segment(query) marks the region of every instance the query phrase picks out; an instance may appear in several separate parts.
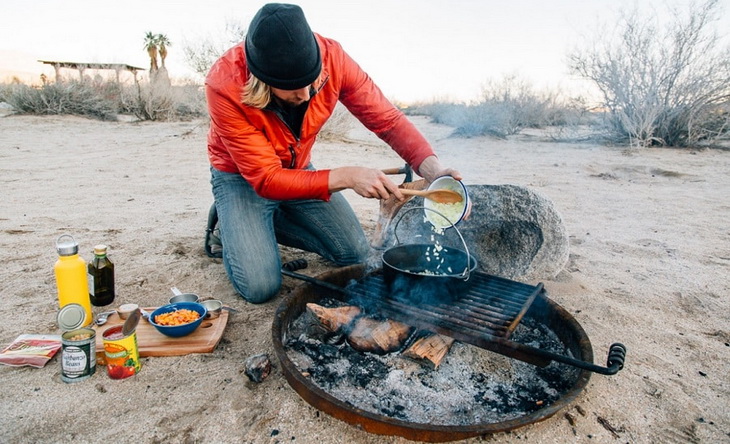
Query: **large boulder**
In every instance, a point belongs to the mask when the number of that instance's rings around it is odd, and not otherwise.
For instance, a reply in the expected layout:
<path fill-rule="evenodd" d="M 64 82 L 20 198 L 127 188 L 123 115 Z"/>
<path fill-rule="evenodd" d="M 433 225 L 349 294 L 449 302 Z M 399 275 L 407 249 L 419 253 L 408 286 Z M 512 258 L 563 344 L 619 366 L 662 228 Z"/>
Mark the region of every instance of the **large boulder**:
<path fill-rule="evenodd" d="M 562 218 L 549 199 L 525 187 L 513 185 L 469 185 L 468 190 L 473 205 L 470 218 L 461 222 L 458 227 L 471 251 L 479 262 L 479 269 L 488 273 L 512 279 L 529 281 L 554 278 L 567 264 L 569 253 L 569 239 Z"/>
<path fill-rule="evenodd" d="M 513 185 L 468 185 L 472 206 L 470 218 L 456 225 L 469 251 L 478 260 L 478 270 L 491 274 L 519 281 L 534 281 L 554 278 L 567 263 L 569 254 L 569 239 L 562 218 L 549 199 L 525 187 Z M 375 238 L 382 236 L 384 249 L 395 244 L 430 243 L 437 241 L 445 245 L 463 249 L 463 243 L 453 229 L 446 229 L 442 239 L 434 238 L 435 234 L 422 216 L 422 199 L 416 197 L 402 207 L 392 208 L 387 212 L 381 207 L 381 222 L 388 221 L 379 225 Z M 397 228 L 397 237 L 392 235 Z"/>

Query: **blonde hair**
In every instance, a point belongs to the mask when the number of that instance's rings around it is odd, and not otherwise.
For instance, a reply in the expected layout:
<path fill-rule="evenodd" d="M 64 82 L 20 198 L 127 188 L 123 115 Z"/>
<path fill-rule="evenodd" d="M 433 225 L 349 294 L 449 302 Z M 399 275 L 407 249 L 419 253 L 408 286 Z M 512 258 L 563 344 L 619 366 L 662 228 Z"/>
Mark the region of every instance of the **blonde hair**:
<path fill-rule="evenodd" d="M 241 98 L 242 103 L 259 109 L 263 109 L 268 106 L 272 99 L 272 95 L 271 86 L 265 83 L 250 73 L 248 80 L 244 86 Z M 317 84 L 321 81 L 322 75 L 322 71 L 320 74 L 311 85 Z"/>
<path fill-rule="evenodd" d="M 271 87 L 253 75 L 250 75 L 248 80 L 244 86 L 241 99 L 243 104 L 251 106 L 259 109 L 263 109 L 270 103 L 272 96 Z"/>

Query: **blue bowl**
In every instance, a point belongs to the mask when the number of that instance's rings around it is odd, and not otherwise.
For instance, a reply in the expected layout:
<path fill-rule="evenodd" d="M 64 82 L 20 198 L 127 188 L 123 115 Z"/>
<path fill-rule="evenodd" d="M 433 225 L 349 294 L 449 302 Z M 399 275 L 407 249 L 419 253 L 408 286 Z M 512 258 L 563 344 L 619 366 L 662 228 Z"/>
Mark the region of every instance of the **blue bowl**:
<path fill-rule="evenodd" d="M 207 314 L 207 309 L 202 305 L 198 303 L 188 302 L 179 302 L 177 303 L 169 304 L 158 308 L 151 313 L 148 320 L 150 324 L 154 326 L 160 333 L 170 337 L 182 337 L 190 334 L 198 328 Z M 171 326 L 160 325 L 154 322 L 155 317 L 162 314 L 176 311 L 181 309 L 186 309 L 198 312 L 200 316 L 197 320 L 183 325 Z"/>

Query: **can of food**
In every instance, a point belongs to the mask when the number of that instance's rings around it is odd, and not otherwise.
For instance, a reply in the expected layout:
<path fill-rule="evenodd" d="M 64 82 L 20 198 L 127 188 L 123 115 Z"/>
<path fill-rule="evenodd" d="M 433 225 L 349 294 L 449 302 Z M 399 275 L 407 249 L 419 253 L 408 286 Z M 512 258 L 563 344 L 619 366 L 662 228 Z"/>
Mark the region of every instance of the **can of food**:
<path fill-rule="evenodd" d="M 118 325 L 109 328 L 104 331 L 102 336 L 108 376 L 112 379 L 123 379 L 137 374 L 141 368 L 137 341 L 136 330 L 125 336 L 122 330 L 124 325 Z"/>
<path fill-rule="evenodd" d="M 62 366 L 61 377 L 63 381 L 68 383 L 80 381 L 87 379 L 95 373 L 96 369 L 96 332 L 90 328 L 79 328 L 74 330 L 68 331 L 62 334 L 62 347 L 61 362 Z"/>

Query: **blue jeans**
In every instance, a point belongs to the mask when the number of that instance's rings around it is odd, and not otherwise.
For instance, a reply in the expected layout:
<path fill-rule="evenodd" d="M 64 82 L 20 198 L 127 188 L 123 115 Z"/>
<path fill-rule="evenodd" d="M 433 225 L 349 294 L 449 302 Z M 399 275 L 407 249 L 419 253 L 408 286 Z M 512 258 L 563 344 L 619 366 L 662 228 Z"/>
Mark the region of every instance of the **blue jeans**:
<path fill-rule="evenodd" d="M 348 265 L 365 262 L 369 252 L 369 245 L 364 232 L 352 208 L 340 193 L 334 193 L 329 202 L 317 200 L 302 200 L 280 201 L 261 198 L 240 174 L 222 172 L 211 167 L 211 184 L 219 219 L 220 236 L 223 246 L 223 262 L 228 276 L 236 291 L 246 300 L 253 303 L 263 303 L 274 297 L 281 287 L 281 260 L 277 243 L 316 253 L 338 265 Z"/>

